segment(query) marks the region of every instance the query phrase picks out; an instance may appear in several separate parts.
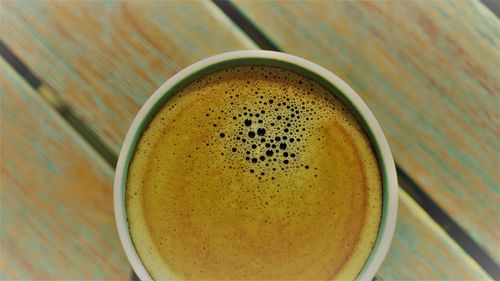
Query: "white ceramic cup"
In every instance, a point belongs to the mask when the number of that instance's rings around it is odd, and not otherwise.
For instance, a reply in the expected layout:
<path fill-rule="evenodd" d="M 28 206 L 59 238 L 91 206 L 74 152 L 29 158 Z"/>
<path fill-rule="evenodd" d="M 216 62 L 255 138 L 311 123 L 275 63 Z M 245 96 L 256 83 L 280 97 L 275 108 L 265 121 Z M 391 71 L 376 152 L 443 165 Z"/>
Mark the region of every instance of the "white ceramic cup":
<path fill-rule="evenodd" d="M 278 52 L 257 50 L 245 50 L 224 53 L 204 59 L 187 67 L 176 74 L 159 87 L 142 107 L 130 126 L 120 152 L 115 174 L 114 187 L 114 205 L 115 215 L 119 236 L 127 257 L 139 278 L 144 281 L 152 279 L 142 263 L 132 242 L 128 226 L 125 199 L 127 174 L 129 164 L 138 141 L 145 127 L 154 114 L 164 103 L 169 97 L 192 81 L 206 74 L 220 69 L 237 65 L 265 65 L 276 66 L 297 72 L 318 82 L 331 91 L 349 107 L 363 127 L 375 149 L 381 172 L 383 185 L 383 205 L 381 222 L 376 242 L 368 259 L 356 280 L 371 280 L 382 263 L 390 245 L 395 227 L 397 213 L 398 187 L 395 167 L 392 155 L 386 139 L 377 121 L 372 113 L 356 92 L 337 76 L 323 67 L 301 58 L 287 54 Z"/>

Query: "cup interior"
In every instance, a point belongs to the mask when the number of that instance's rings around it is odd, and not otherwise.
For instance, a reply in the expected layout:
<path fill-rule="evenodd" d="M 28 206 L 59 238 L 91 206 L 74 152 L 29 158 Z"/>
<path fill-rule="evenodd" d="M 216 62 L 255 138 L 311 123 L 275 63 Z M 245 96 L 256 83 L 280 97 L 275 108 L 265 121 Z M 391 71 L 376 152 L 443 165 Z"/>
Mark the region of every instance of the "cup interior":
<path fill-rule="evenodd" d="M 397 213 L 397 182 L 395 166 L 387 141 L 379 125 L 374 116 L 359 96 L 344 82 L 334 74 L 322 67 L 299 57 L 277 52 L 267 51 L 236 51 L 213 56 L 198 62 L 184 69 L 165 82 L 145 103 L 133 121 L 122 146 L 116 168 L 114 186 L 114 200 L 115 216 L 119 235 L 126 254 L 135 272 L 141 280 L 153 280 L 142 263 L 132 242 L 128 228 L 127 216 L 125 206 L 126 183 L 128 168 L 137 144 L 145 128 L 154 115 L 172 95 L 198 78 L 221 69 L 239 65 L 275 66 L 296 72 L 301 75 L 312 79 L 319 83 L 337 97 L 349 108 L 363 128 L 370 140 L 375 151 L 381 174 L 383 186 L 383 199 L 382 216 L 377 239 L 370 255 L 356 280 L 371 280 L 380 266 L 388 250 L 394 231 Z"/>

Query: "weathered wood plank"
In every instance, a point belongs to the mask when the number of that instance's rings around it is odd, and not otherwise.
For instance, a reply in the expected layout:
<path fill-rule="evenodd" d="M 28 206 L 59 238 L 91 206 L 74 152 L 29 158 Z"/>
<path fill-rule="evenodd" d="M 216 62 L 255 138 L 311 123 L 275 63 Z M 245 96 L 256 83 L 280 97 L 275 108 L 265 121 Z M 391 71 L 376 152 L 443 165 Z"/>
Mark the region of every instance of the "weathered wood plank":
<path fill-rule="evenodd" d="M 0 66 L 2 70 L 0 87 L 2 132 L 1 142 L 2 154 L 1 158 L 0 237 L 0 279 L 49 280 L 127 279 L 130 275 L 130 268 L 121 247 L 116 230 L 113 213 L 112 188 L 113 171 L 78 135 L 45 104 L 37 95 L 4 61 L 0 59 Z"/>
<path fill-rule="evenodd" d="M 167 79 L 181 69 L 205 57 L 230 50 L 256 48 L 248 39 L 235 31 L 236 27 L 227 23 L 228 19 L 222 16 L 220 11 L 210 3 L 175 1 L 77 1 L 70 4 L 62 1 L 51 1 L 40 3 L 30 1 L 2 2 L 2 38 L 8 45 L 35 73 L 43 78 L 75 111 L 82 118 L 102 137 L 113 150 L 117 151 L 135 114 L 150 95 Z"/>
<path fill-rule="evenodd" d="M 285 51 L 317 62 L 330 69 L 351 85 L 365 100 L 378 118 L 388 138 L 398 164 L 500 264 L 500 208 L 500 171 L 499 146 L 500 128 L 498 61 L 499 20 L 478 1 L 339 2 L 335 1 L 306 2 L 298 1 L 289 2 L 237 1 L 236 5 Z"/>
<path fill-rule="evenodd" d="M 398 219 L 394 236 L 390 249 L 385 260 L 378 272 L 376 276 L 383 280 L 487 280 L 491 279 L 476 262 L 465 253 L 455 241 L 450 238 L 442 228 L 433 221 L 423 209 L 419 207 L 415 201 L 404 191 L 400 191 L 399 196 L 399 202 Z"/>
<path fill-rule="evenodd" d="M 6 42 L 29 67 L 64 98 L 80 116 L 84 117 L 89 123 L 116 152 L 133 116 L 146 97 L 165 79 L 182 67 L 198 59 L 215 53 L 247 46 L 254 47 L 209 3 L 190 2 L 186 5 L 158 2 L 139 3 L 125 2 L 119 4 L 98 2 L 90 3 L 77 3 L 75 7 L 52 2 L 41 4 L 7 3 L 4 7 L 8 13 L 2 13 L 2 19 L 10 33 L 2 36 Z M 410 276 L 414 278 L 456 276 L 449 269 L 450 264 L 461 267 L 459 273 L 473 279 L 484 279 L 484 274 L 463 252 L 456 248 L 448 236 L 436 227 L 430 227 L 432 223 L 418 206 L 402 200 L 401 212 L 393 245 L 380 276 L 401 279 Z M 425 268 L 434 267 L 427 275 L 412 267 L 417 261 Z M 439 253 L 428 251 L 417 251 L 411 245 L 438 249 Z M 78 18 L 66 19 L 73 9 L 82 15 Z M 147 38 L 160 38 L 158 44 L 150 45 Z M 195 15 L 205 15 L 206 19 L 195 18 L 192 22 L 185 22 Z M 136 29 L 129 27 L 131 18 L 135 19 Z M 167 58 L 179 62 L 174 64 L 167 64 Z M 113 38 L 110 42 L 98 38 Z M 123 13 L 129 14 L 123 19 Z M 150 30 L 150 24 L 156 28 Z M 143 45 L 149 48 L 138 48 Z M 143 39 L 144 33 L 149 35 Z"/>

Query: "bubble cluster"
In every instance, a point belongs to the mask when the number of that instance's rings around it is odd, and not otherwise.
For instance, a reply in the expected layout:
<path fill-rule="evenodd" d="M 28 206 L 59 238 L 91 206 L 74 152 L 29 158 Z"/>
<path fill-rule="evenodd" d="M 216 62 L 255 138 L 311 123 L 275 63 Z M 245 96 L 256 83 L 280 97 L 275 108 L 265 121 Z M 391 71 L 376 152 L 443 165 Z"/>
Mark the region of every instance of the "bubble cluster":
<path fill-rule="evenodd" d="M 281 71 L 266 71 L 267 68 L 249 66 L 241 67 L 241 71 L 250 72 L 255 77 L 263 79 L 257 82 L 249 80 L 244 83 L 229 84 L 223 94 L 225 98 L 225 104 L 221 104 L 219 108 L 208 108 L 205 113 L 206 119 L 204 123 L 206 127 L 213 127 L 215 135 L 219 136 L 218 140 L 208 140 L 205 145 L 217 147 L 221 150 L 218 154 L 228 157 L 228 162 L 234 163 L 230 169 L 241 169 L 262 181 L 273 180 L 281 176 L 286 176 L 299 169 L 306 170 L 314 164 L 305 162 L 301 155 L 307 148 L 308 139 L 314 136 L 314 122 L 322 118 L 328 111 L 323 107 L 331 107 L 332 103 L 328 98 L 320 95 L 314 95 L 314 91 L 324 91 L 319 85 L 298 75 L 291 76 L 289 72 Z M 247 166 L 238 164 L 240 160 L 252 165 Z M 240 71 L 237 67 L 231 71 Z M 287 83 L 290 87 L 284 87 Z"/>
<path fill-rule="evenodd" d="M 257 97 L 250 103 L 248 102 L 238 108 L 231 109 L 232 115 L 224 121 L 232 123 L 228 127 L 238 129 L 231 132 L 219 132 L 220 140 L 227 142 L 226 148 L 238 158 L 252 164 L 247 172 L 255 175 L 260 178 L 266 176 L 274 181 L 276 171 L 285 171 L 293 168 L 310 167 L 303 163 L 299 163 L 300 153 L 306 149 L 306 145 L 301 140 L 310 136 L 306 121 L 311 119 L 312 111 L 311 107 L 304 102 L 292 97 L 271 96 L 260 88 L 250 89 Z M 236 98 L 230 94 L 230 99 Z M 255 173 L 255 169 L 261 172 Z"/>

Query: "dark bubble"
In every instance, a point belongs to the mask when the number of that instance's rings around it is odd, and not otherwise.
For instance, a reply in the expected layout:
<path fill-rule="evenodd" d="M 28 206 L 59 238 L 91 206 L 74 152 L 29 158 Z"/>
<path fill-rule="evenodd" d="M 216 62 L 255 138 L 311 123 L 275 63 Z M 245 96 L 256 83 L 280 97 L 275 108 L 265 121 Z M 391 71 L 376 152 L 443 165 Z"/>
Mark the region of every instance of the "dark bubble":
<path fill-rule="evenodd" d="M 263 123 L 263 120 L 258 120 L 258 123 Z"/>
<path fill-rule="evenodd" d="M 285 164 L 288 164 L 289 162 L 290 161 L 286 159 L 282 162 Z"/>
<path fill-rule="evenodd" d="M 261 141 L 263 143 L 267 140 L 264 138 L 262 138 Z"/>
<path fill-rule="evenodd" d="M 290 129 L 286 128 L 284 130 L 285 133 L 289 132 L 289 130 Z"/>
<path fill-rule="evenodd" d="M 287 147 L 286 143 L 280 143 L 280 149 L 285 150 Z"/>
<path fill-rule="evenodd" d="M 256 149 L 257 147 L 256 143 L 255 145 L 254 143 L 252 146 L 253 149 Z"/>
<path fill-rule="evenodd" d="M 258 159 L 256 158 L 252 158 L 251 162 L 252 160 L 252 163 L 257 163 Z"/>
<path fill-rule="evenodd" d="M 242 139 L 238 136 L 238 137 L 235 138 L 238 140 Z"/>
<path fill-rule="evenodd" d="M 261 136 L 264 136 L 266 132 L 267 131 L 263 128 L 259 128 L 257 131 L 257 134 Z"/>
<path fill-rule="evenodd" d="M 250 151 L 246 151 L 246 154 L 249 155 L 250 153 Z"/>
<path fill-rule="evenodd" d="M 270 125 L 273 126 L 275 126 L 275 123 L 271 123 Z"/>
<path fill-rule="evenodd" d="M 288 157 L 289 153 L 288 155 L 288 152 L 284 152 L 283 155 L 284 157 Z"/>
<path fill-rule="evenodd" d="M 255 137 L 255 132 L 251 131 L 248 133 L 249 138 L 250 137 L 251 138 Z"/>
<path fill-rule="evenodd" d="M 273 155 L 273 151 L 271 150 L 267 150 L 266 153 L 266 155 L 270 157 L 271 156 Z"/>
<path fill-rule="evenodd" d="M 291 153 L 290 155 L 293 159 L 296 155 L 294 153 Z"/>
<path fill-rule="evenodd" d="M 269 100 L 269 104 L 273 104 L 274 101 L 271 99 Z"/>
<path fill-rule="evenodd" d="M 251 168 L 250 173 L 254 173 L 254 170 L 252 169 Z"/>
<path fill-rule="evenodd" d="M 281 120 L 282 118 L 282 116 L 277 116 L 277 120 Z"/>
<path fill-rule="evenodd" d="M 270 147 L 270 143 L 266 143 L 265 145 L 268 149 Z"/>
<path fill-rule="evenodd" d="M 234 120 L 238 119 L 234 116 L 233 115 L 233 120 Z"/>
<path fill-rule="evenodd" d="M 254 115 L 256 116 L 254 117 L 259 117 L 261 115 L 258 113 Z"/>
<path fill-rule="evenodd" d="M 232 152 L 236 152 L 237 150 L 237 149 L 233 147 L 232 150 Z"/>
<path fill-rule="evenodd" d="M 244 121 L 244 124 L 247 126 L 251 126 L 252 122 L 251 120 L 247 119 Z"/>
<path fill-rule="evenodd" d="M 260 160 L 263 161 L 265 160 L 265 157 L 264 156 L 260 156 Z"/>
<path fill-rule="evenodd" d="M 309 166 L 307 165 L 306 164 L 305 169 L 309 169 Z"/>
<path fill-rule="evenodd" d="M 290 138 L 289 142 L 292 143 L 294 142 L 294 138 Z"/>
<path fill-rule="evenodd" d="M 278 136 L 276 137 L 275 138 L 276 141 L 280 141 L 282 139 Z"/>
<path fill-rule="evenodd" d="M 287 136 L 283 136 L 283 140 L 287 140 Z"/>

